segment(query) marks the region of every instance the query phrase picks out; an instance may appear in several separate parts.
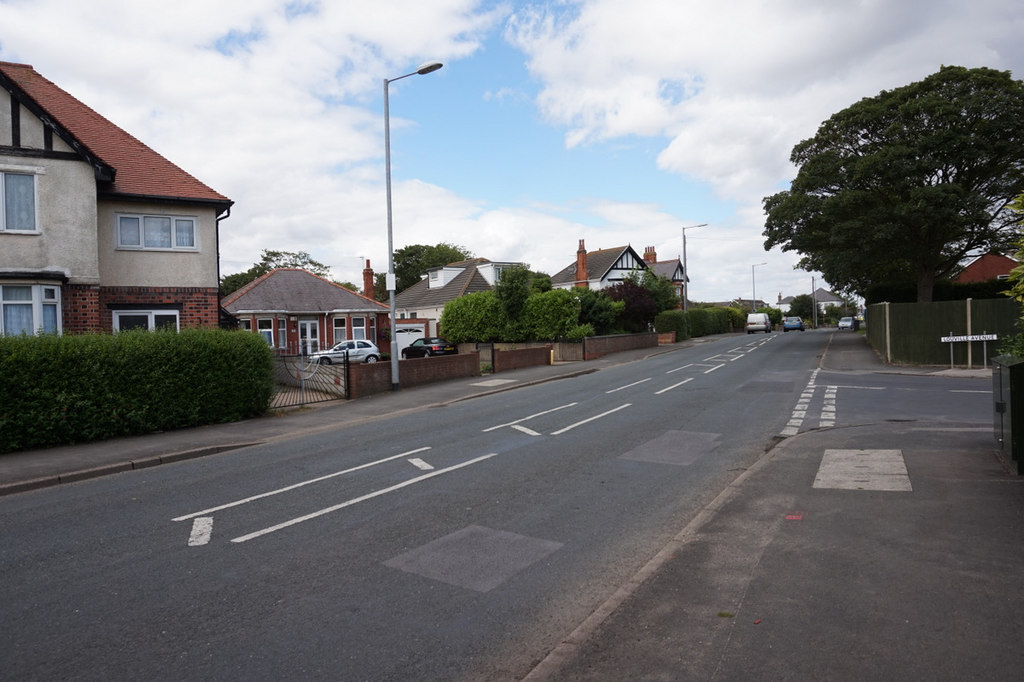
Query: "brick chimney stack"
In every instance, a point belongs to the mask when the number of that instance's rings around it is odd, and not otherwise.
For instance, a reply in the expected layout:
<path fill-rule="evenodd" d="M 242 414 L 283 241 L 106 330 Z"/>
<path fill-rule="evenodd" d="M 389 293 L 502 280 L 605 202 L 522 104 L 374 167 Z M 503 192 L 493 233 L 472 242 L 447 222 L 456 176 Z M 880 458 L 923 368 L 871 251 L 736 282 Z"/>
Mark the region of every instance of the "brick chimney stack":
<path fill-rule="evenodd" d="M 575 286 L 583 288 L 588 288 L 587 254 L 583 239 L 580 239 L 577 253 L 576 272 L 576 279 Z"/>
<path fill-rule="evenodd" d="M 374 297 L 374 272 L 370 266 L 370 260 L 366 259 L 365 263 L 366 263 L 363 273 L 363 295 L 368 298 L 373 299 Z"/>
<path fill-rule="evenodd" d="M 643 260 L 648 264 L 652 264 L 657 262 L 657 257 L 655 247 L 649 246 L 645 247 L 645 251 L 643 256 Z"/>

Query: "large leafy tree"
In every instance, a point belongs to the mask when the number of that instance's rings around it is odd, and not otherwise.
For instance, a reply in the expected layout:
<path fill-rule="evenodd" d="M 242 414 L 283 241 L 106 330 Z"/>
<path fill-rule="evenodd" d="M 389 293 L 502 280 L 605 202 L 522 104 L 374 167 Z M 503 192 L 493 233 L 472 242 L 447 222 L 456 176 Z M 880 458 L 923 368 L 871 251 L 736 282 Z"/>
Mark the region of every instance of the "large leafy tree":
<path fill-rule="evenodd" d="M 416 244 L 403 247 L 394 251 L 394 270 L 396 278 L 396 292 L 401 292 L 417 283 L 428 270 L 472 258 L 471 252 L 460 246 L 442 242 L 435 245 L 426 245 Z M 375 273 L 374 296 L 377 301 L 387 301 L 389 297 L 386 285 L 386 272 Z"/>
<path fill-rule="evenodd" d="M 313 259 L 308 252 L 293 252 L 264 249 L 261 255 L 261 260 L 246 271 L 225 276 L 221 281 L 221 295 L 225 296 L 237 290 L 265 274 L 277 268 L 299 268 L 304 269 L 316 275 L 327 278 L 330 274 L 330 267 Z"/>
<path fill-rule="evenodd" d="M 1012 79 L 1009 72 L 948 66 L 921 81 L 865 99 L 837 113 L 822 124 L 814 137 L 796 144 L 790 159 L 799 169 L 790 189 L 765 198 L 765 249 L 777 246 L 802 253 L 801 268 L 820 271 L 835 288 L 862 295 L 872 283 L 910 278 L 917 283 L 918 301 L 930 301 L 936 279 L 948 276 L 967 255 L 981 251 L 1006 249 L 1012 237 L 1013 214 L 1007 206 L 1024 188 L 1024 83 Z"/>

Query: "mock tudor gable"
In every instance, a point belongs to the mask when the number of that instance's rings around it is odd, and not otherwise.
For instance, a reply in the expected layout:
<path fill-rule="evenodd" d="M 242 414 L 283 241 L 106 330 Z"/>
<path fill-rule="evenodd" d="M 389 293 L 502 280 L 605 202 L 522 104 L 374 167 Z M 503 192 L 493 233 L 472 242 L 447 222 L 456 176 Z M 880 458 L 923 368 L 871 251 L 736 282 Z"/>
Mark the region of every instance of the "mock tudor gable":
<path fill-rule="evenodd" d="M 12 311 L 0 324 L 0 333 L 109 331 L 135 328 L 216 326 L 219 320 L 218 224 L 228 213 L 233 202 L 172 163 L 26 65 L 0 62 L 0 295 Z"/>

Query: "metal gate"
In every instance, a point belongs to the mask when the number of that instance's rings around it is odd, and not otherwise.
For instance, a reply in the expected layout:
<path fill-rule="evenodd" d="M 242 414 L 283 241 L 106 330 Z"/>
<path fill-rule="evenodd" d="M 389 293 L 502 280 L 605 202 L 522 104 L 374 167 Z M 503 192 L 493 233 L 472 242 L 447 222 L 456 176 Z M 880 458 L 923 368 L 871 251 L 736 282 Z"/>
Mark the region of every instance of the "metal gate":
<path fill-rule="evenodd" d="M 270 405 L 271 409 L 297 406 L 348 398 L 348 359 L 334 361 L 333 364 L 321 364 L 307 355 L 276 355 L 275 360 L 275 392 Z"/>

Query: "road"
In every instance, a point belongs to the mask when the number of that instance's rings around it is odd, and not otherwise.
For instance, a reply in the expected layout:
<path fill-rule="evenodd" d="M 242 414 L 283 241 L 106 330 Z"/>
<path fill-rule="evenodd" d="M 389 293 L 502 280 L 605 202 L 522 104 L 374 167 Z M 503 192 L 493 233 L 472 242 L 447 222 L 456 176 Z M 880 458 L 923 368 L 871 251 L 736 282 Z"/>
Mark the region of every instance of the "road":
<path fill-rule="evenodd" d="M 816 367 L 830 336 L 828 331 L 731 337 L 577 377 L 210 457 L 0 499 L 0 604 L 0 662 L 8 679 L 520 679 L 674 537 L 702 508 L 781 437 L 800 430 L 836 425 L 835 394 L 840 391 L 850 419 L 873 407 L 874 383 L 831 391 Z"/>

